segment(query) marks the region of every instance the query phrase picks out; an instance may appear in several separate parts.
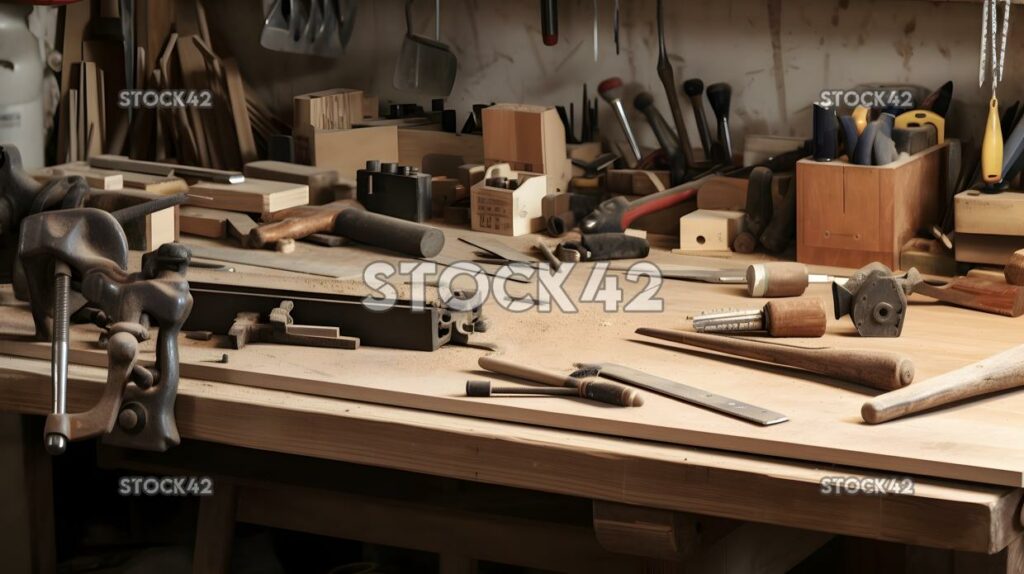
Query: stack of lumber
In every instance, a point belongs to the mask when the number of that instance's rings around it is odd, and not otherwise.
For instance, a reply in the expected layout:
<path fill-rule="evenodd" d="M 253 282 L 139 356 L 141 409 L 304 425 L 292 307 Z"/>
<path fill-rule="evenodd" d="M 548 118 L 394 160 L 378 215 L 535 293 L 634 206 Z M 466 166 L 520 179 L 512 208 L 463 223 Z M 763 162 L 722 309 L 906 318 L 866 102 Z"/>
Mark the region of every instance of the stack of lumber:
<path fill-rule="evenodd" d="M 972 189 L 957 194 L 954 201 L 956 261 L 964 263 L 999 265 L 1005 265 L 1014 252 L 1024 247 L 1024 193 L 1017 191 L 1005 191 L 989 195 Z"/>
<path fill-rule="evenodd" d="M 126 154 L 135 159 L 178 162 L 191 165 L 236 170 L 265 154 L 271 136 L 290 133 L 290 128 L 253 97 L 245 83 L 234 60 L 221 57 L 215 52 L 202 3 L 197 0 L 181 0 L 135 3 L 129 40 L 124 40 L 118 3 L 107 0 L 82 0 L 66 7 L 64 34 L 64 66 L 61 79 L 61 101 L 57 162 L 68 163 L 83 160 L 99 154 Z M 153 107 L 121 107 L 121 90 L 186 90 L 185 106 Z M 134 73 L 125 65 L 126 55 L 134 60 Z"/>

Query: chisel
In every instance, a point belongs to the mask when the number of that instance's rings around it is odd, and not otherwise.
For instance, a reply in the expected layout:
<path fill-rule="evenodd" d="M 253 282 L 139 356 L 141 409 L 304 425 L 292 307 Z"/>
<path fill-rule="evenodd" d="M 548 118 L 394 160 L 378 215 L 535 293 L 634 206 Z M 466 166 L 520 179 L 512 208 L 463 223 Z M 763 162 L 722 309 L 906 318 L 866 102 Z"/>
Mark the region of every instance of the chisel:
<path fill-rule="evenodd" d="M 687 166 L 691 167 L 696 165 L 690 147 L 690 140 L 683 116 L 681 111 L 673 68 L 669 60 L 665 40 L 663 9 L 663 0 L 657 0 L 657 22 L 659 46 L 659 53 L 657 65 L 657 72 L 665 90 L 669 105 L 676 128 L 678 138 Z"/>

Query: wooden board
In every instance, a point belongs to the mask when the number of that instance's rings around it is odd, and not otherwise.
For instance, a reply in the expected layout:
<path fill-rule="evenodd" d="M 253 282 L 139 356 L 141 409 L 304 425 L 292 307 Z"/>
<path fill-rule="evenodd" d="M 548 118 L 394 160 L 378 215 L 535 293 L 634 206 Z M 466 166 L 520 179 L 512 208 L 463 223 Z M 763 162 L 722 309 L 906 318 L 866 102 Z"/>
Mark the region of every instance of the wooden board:
<path fill-rule="evenodd" d="M 955 237 L 955 246 L 956 260 L 960 262 L 995 265 L 1005 265 L 1013 253 L 1020 249 L 1024 249 L 1024 236 L 1004 235 L 987 235 L 963 233 L 958 232 Z"/>
<path fill-rule="evenodd" d="M 90 188 L 107 191 L 116 191 L 124 188 L 124 178 L 121 173 L 104 170 L 95 170 L 91 168 L 84 161 L 71 163 L 42 168 L 32 171 L 30 175 L 37 181 L 42 183 L 69 176 L 79 176 L 84 178 Z"/>
<path fill-rule="evenodd" d="M 334 169 L 343 178 L 355 181 L 357 170 L 365 168 L 367 160 L 377 160 L 384 162 L 399 162 L 398 131 L 395 126 L 381 126 L 344 130 L 314 130 L 310 132 L 295 131 L 295 146 L 296 160 L 316 167 Z"/>
<path fill-rule="evenodd" d="M 245 182 L 234 184 L 225 184 L 201 181 L 190 186 L 189 205 L 251 213 L 266 214 L 296 206 L 308 204 L 308 186 L 299 184 L 247 178 Z"/>
<path fill-rule="evenodd" d="M 227 223 L 230 212 L 222 210 L 189 206 L 183 206 L 180 210 L 179 221 L 181 233 L 212 238 L 222 238 L 227 236 Z"/>
<path fill-rule="evenodd" d="M 877 392 L 817 376 L 775 367 L 754 368 L 748 363 L 701 352 L 680 352 L 683 347 L 634 336 L 636 327 L 685 328 L 684 317 L 708 309 L 750 306 L 743 287 L 666 281 L 660 292 L 665 313 L 604 313 L 601 304 L 578 304 L 576 313 L 509 313 L 489 301 L 485 310 L 492 328 L 473 339 L 497 341 L 508 358 L 567 373 L 575 362 L 610 360 L 789 415 L 791 421 L 765 429 L 647 393 L 643 408 L 616 408 L 574 399 L 532 398 L 467 399 L 463 396 L 466 379 L 507 380 L 478 370 L 479 349 L 448 346 L 431 354 L 365 347 L 353 352 L 266 345 L 230 352 L 230 364 L 203 363 L 225 351 L 187 341 L 183 361 L 199 365 L 182 372 L 185 376 L 448 413 L 610 435 L 873 469 L 902 475 L 913 474 L 1019 487 L 1024 485 L 1024 429 L 1019 413 L 1024 412 L 1024 392 L 1012 392 L 877 426 L 864 425 L 859 414 L 862 403 Z M 895 339 L 857 338 L 850 320 L 829 320 L 829 335 L 817 340 L 794 340 L 787 343 L 896 351 L 915 360 L 919 381 L 960 367 L 1019 344 L 1021 321 L 942 305 L 914 295 L 902 337 Z M 473 248 L 454 239 L 473 233 L 456 230 L 446 243 L 445 256 L 471 260 Z M 681 258 L 660 251 L 651 257 L 654 262 L 722 267 L 722 262 L 699 258 Z M 347 249 L 345 263 L 358 270 L 371 261 L 388 259 L 381 254 Z M 567 280 L 566 291 L 577 298 L 587 279 L 583 264 Z M 511 248 L 527 251 L 536 237 L 504 238 Z M 628 301 L 644 287 L 619 278 Z M 806 296 L 828 298 L 829 285 L 811 285 Z M 308 257 L 332 251 L 308 247 Z M 258 259 L 269 260 L 274 253 L 252 252 Z M 530 286 L 510 286 L 513 296 Z M 36 352 L 48 356 L 45 344 Z"/>
<path fill-rule="evenodd" d="M 423 157 L 428 154 L 442 154 L 463 157 L 463 163 L 484 163 L 483 136 L 468 134 L 455 134 L 431 129 L 399 128 L 398 133 L 399 162 L 405 165 L 411 165 L 418 168 L 422 167 Z"/>
<path fill-rule="evenodd" d="M 992 194 L 985 194 L 973 189 L 956 194 L 954 201 L 956 232 L 989 235 L 1001 235 L 1024 236 L 1024 193 L 1017 191 L 1008 191 Z"/>
<path fill-rule="evenodd" d="M 309 204 L 314 205 L 321 205 L 335 200 L 334 186 L 339 180 L 337 171 L 329 168 L 322 168 L 300 164 L 268 160 L 261 160 L 248 162 L 244 167 L 243 172 L 246 177 L 280 181 L 307 185 L 309 189 Z M 349 187 L 355 187 L 355 182 L 349 182 Z"/>

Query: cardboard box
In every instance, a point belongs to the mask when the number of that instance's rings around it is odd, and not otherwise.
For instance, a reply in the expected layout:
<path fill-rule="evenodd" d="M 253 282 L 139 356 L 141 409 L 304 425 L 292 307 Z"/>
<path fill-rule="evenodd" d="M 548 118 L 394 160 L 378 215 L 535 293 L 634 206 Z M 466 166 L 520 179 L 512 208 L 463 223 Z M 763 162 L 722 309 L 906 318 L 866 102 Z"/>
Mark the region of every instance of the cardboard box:
<path fill-rule="evenodd" d="M 547 183 L 550 193 L 566 192 L 572 175 L 572 165 L 567 153 L 565 129 L 555 108 L 520 104 L 498 104 L 485 108 L 482 112 L 484 163 L 489 166 L 499 163 L 508 163 L 513 170 L 548 175 Z"/>
<path fill-rule="evenodd" d="M 310 128 L 317 129 L 351 129 L 354 123 L 363 120 L 363 92 L 359 90 L 339 88 L 299 95 L 293 99 L 293 131 L 305 131 Z"/>
<path fill-rule="evenodd" d="M 736 211 L 699 209 L 680 218 L 679 223 L 680 251 L 730 251 L 734 239 L 743 230 L 744 212 Z"/>
<path fill-rule="evenodd" d="M 309 165 L 336 170 L 341 178 L 355 180 L 357 170 L 364 168 L 367 161 L 399 162 L 398 139 L 398 129 L 394 126 L 378 126 L 345 130 L 315 130 L 303 135 L 296 134 L 295 141 L 296 160 Z"/>
<path fill-rule="evenodd" d="M 900 251 L 903 245 L 920 230 L 939 223 L 942 202 L 940 185 L 945 143 L 884 166 L 862 166 L 848 163 L 845 158 L 826 163 L 805 159 L 797 163 L 797 260 L 803 263 L 855 268 L 877 261 L 895 269 L 900 267 Z"/>
<path fill-rule="evenodd" d="M 497 164 L 488 168 L 485 179 L 472 187 L 470 195 L 471 201 L 471 228 L 476 231 L 481 231 L 509 236 L 518 236 L 539 231 L 544 228 L 544 220 L 542 216 L 542 201 L 547 192 L 548 185 L 546 175 L 513 171 L 508 164 Z M 487 186 L 485 181 L 493 177 L 505 177 L 519 181 L 518 189 L 512 190 Z"/>

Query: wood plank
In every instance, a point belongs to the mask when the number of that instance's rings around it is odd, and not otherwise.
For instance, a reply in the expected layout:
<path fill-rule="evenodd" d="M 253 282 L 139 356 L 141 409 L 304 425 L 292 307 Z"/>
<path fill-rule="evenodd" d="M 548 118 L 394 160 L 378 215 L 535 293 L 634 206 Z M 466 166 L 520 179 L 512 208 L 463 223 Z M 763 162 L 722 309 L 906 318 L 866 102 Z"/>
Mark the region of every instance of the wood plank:
<path fill-rule="evenodd" d="M 314 205 L 321 205 L 335 201 L 335 185 L 340 182 L 337 170 L 300 164 L 268 160 L 261 160 L 248 162 L 244 167 L 243 172 L 247 177 L 308 185 L 309 189 L 309 204 Z M 345 181 L 347 187 L 355 187 L 355 183 L 351 181 Z"/>
<path fill-rule="evenodd" d="M 992 194 L 985 194 L 975 190 L 969 190 L 957 194 L 954 199 L 955 219 L 955 227 L 958 234 L 962 233 L 996 235 L 1024 236 L 1024 193 L 1015 190 Z"/>
<path fill-rule="evenodd" d="M 289 271 L 333 278 L 358 276 L 362 268 L 336 264 L 326 260 L 321 256 L 310 257 L 297 254 L 286 254 L 273 253 L 261 250 L 243 250 L 227 248 L 190 245 L 193 253 L 193 257 L 233 263 L 239 263 L 259 267 Z"/>
<path fill-rule="evenodd" d="M 41 168 L 33 171 L 30 175 L 38 182 L 43 183 L 68 176 L 79 176 L 84 178 L 90 188 L 107 191 L 116 191 L 124 188 L 124 178 L 121 173 L 104 170 L 97 170 L 90 168 L 86 162 L 73 162 L 75 163 L 62 164 L 50 167 Z"/>
<path fill-rule="evenodd" d="M 187 234 L 213 238 L 221 238 L 226 237 L 228 216 L 231 212 L 221 210 L 182 205 L 179 217 L 181 232 Z"/>
<path fill-rule="evenodd" d="M 198 182 L 190 186 L 189 205 L 234 211 L 261 214 L 267 214 L 289 208 L 309 204 L 308 186 L 300 184 L 248 178 L 243 183 L 225 184 L 210 182 Z"/>
<path fill-rule="evenodd" d="M 235 59 L 228 58 L 222 61 L 228 98 L 230 104 L 241 163 L 246 164 L 257 159 L 257 155 L 253 133 L 248 114 L 245 97 L 245 88 Z"/>
<path fill-rule="evenodd" d="M 257 449 L 576 496 L 831 532 L 875 539 L 985 553 L 999 552 L 1020 534 L 1015 518 L 1021 502 L 1021 490 L 917 478 L 914 495 L 878 497 L 821 496 L 819 482 L 824 475 L 877 476 L 857 469 L 819 465 L 579 433 L 347 401 L 198 381 L 182 378 L 176 405 L 177 423 L 182 437 Z M 0 357 L 0 403 L 5 409 L 44 415 L 50 409 L 49 361 Z M 104 369 L 73 366 L 70 373 L 68 405 L 70 413 L 85 410 L 98 399 L 106 377 Z M 343 435 L 347 440 L 323 440 Z"/>
<path fill-rule="evenodd" d="M 410 128 L 398 128 L 398 161 L 402 164 L 421 168 L 424 156 L 428 154 L 440 154 L 458 156 L 463 158 L 463 163 L 483 163 L 484 159 L 483 148 L 483 137 L 478 135 L 449 133 L 437 130 Z"/>

